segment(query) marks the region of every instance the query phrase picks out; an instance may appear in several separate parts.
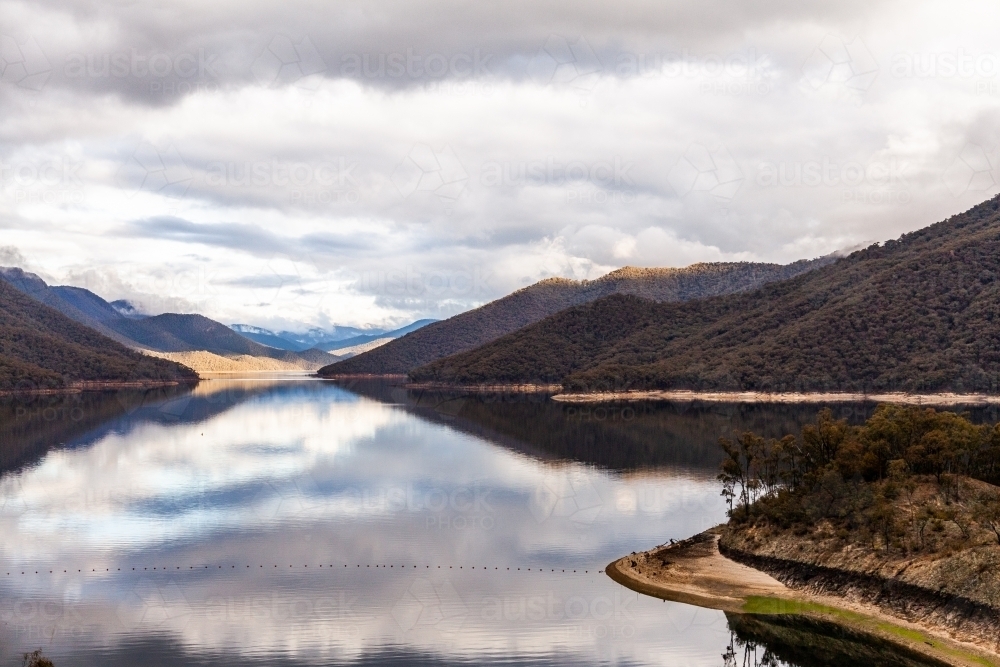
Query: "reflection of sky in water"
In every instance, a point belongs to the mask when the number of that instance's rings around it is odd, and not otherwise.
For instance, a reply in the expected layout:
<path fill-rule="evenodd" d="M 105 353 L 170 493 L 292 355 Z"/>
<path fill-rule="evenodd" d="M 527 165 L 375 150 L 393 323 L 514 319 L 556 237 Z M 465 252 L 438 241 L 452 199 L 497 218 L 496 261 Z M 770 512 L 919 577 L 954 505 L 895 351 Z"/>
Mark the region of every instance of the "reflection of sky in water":
<path fill-rule="evenodd" d="M 43 646 L 63 665 L 112 659 L 124 644 L 141 656 L 216 656 L 220 662 L 273 661 L 283 657 L 306 662 L 349 660 L 367 655 L 439 656 L 447 659 L 717 665 L 730 635 L 723 614 L 641 598 L 596 572 L 616 556 L 699 531 L 722 520 L 724 509 L 715 480 L 666 471 L 616 475 L 581 463 L 544 463 L 412 414 L 402 408 L 359 397 L 322 382 L 275 383 L 199 420 L 185 420 L 185 398 L 160 407 L 158 417 L 109 431 L 85 448 L 50 451 L 38 465 L 0 479 L 0 623 L 1 650 L 7 655 Z M 228 386 L 222 380 L 203 384 L 189 400 L 207 400 Z"/>

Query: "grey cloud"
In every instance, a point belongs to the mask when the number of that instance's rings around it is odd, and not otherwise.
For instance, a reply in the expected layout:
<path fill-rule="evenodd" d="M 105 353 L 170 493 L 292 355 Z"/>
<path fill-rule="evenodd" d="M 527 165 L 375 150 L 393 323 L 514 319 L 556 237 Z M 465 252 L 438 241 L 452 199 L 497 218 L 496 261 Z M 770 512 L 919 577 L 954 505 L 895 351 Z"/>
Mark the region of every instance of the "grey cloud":
<path fill-rule="evenodd" d="M 117 233 L 121 235 L 162 239 L 231 249 L 245 252 L 257 257 L 285 256 L 322 265 L 339 256 L 376 248 L 372 244 L 361 238 L 327 233 L 310 233 L 297 238 L 280 236 L 257 225 L 244 223 L 196 223 L 180 218 L 169 216 L 160 216 L 132 221 Z"/>
<path fill-rule="evenodd" d="M 594 1 L 574 3 L 571 11 L 560 1 L 479 3 L 385 0 L 369 2 L 356 1 L 337 3 L 273 3 L 221 2 L 205 13 L 184 5 L 153 14 L 102 3 L 15 3 L 27 18 L 14 38 L 30 56 L 38 44 L 35 68 L 46 71 L 45 85 L 116 96 L 154 106 L 169 104 L 189 94 L 245 86 L 314 88 L 319 78 L 347 78 L 387 89 L 493 77 L 550 81 L 599 73 L 614 74 L 628 55 L 726 55 L 744 47 L 747 34 L 778 21 L 788 24 L 818 22 L 849 25 L 894 3 L 856 0 L 805 4 L 794 0 L 759 0 L 748 2 L 667 3 L 643 0 L 612 4 Z M 69 29 L 71 23 L 86 29 Z"/>
<path fill-rule="evenodd" d="M 155 238 L 229 248 L 245 251 L 258 256 L 269 256 L 275 253 L 288 252 L 292 247 L 287 241 L 255 225 L 240 223 L 218 223 L 200 224 L 167 215 L 133 221 L 128 224 L 121 234 L 149 238 Z"/>
<path fill-rule="evenodd" d="M 20 251 L 16 246 L 0 246 L 0 266 L 11 267 L 28 268 L 28 260 Z"/>

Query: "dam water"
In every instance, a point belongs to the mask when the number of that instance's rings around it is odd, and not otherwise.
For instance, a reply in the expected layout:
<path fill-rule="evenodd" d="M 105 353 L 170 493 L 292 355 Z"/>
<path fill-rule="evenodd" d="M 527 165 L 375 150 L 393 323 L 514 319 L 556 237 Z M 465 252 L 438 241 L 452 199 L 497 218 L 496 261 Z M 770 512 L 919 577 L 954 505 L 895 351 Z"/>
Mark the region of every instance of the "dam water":
<path fill-rule="evenodd" d="M 23 653 L 39 649 L 59 667 L 78 665 L 604 664 L 651 665 L 837 664 L 840 649 L 855 657 L 866 642 L 811 627 L 764 623 L 638 595 L 609 580 L 601 570 L 616 557 L 695 534 L 726 519 L 718 481 L 718 437 L 749 429 L 779 437 L 814 419 L 819 406 L 748 406 L 658 403 L 585 407 L 560 405 L 540 396 L 468 395 L 416 392 L 385 383 L 338 384 L 313 379 L 273 377 L 206 381 L 195 387 L 2 400 L 0 415 L 0 665 L 18 665 Z M 921 664 L 878 645 L 872 664 Z M 834 412 L 859 423 L 875 406 L 841 405 Z"/>

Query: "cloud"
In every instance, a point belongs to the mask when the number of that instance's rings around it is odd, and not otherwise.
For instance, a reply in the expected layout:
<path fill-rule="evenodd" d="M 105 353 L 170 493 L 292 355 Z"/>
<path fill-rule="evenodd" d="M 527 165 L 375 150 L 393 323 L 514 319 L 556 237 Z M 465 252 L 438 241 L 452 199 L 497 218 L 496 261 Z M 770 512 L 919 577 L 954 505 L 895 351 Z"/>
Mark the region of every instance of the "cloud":
<path fill-rule="evenodd" d="M 159 216 L 132 221 L 123 232 L 123 235 L 130 235 L 181 242 L 238 249 L 257 255 L 271 255 L 275 253 L 286 252 L 290 246 L 287 242 L 276 235 L 266 231 L 255 225 L 239 223 L 196 224 L 183 219 L 169 216 Z"/>
<path fill-rule="evenodd" d="M 0 266 L 11 267 L 28 268 L 28 261 L 16 246 L 0 246 Z"/>
<path fill-rule="evenodd" d="M 41 86 L 25 87 L 17 77 L 0 82 L 0 219 L 5 241 L 61 282 L 90 271 L 112 271 L 139 292 L 162 295 L 227 321 L 380 324 L 457 313 L 551 275 L 590 279 L 624 264 L 658 266 L 738 259 L 787 262 L 889 238 L 939 220 L 1000 192 L 1000 81 L 1000 39 L 987 27 L 1000 13 L 995 3 L 965 0 L 948 12 L 934 3 L 752 1 L 738 4 L 711 2 L 576 4 L 473 5 L 443 1 L 337 3 L 304 9 L 299 4 L 217 3 L 209 10 L 169 2 L 156 14 L 92 4 L 0 2 L 6 34 L 26 61 L 42 53 L 52 70 Z M 390 66 L 401 53 L 405 68 L 396 76 Z"/>
<path fill-rule="evenodd" d="M 180 3 L 168 3 L 159 15 L 109 10 L 101 3 L 48 3 L 4 2 L 5 14 L 23 35 L 22 44 L 38 43 L 38 69 L 50 74 L 42 85 L 104 95 L 111 94 L 156 107 L 173 103 L 187 95 L 247 85 L 315 90 L 320 79 L 353 79 L 372 87 L 390 90 L 446 82 L 464 82 L 493 77 L 522 80 L 545 74 L 544 82 L 563 81 L 565 72 L 620 74 L 636 56 L 716 52 L 751 33 L 779 23 L 840 25 L 861 22 L 896 2 L 849 0 L 806 6 L 791 0 L 761 0 L 734 5 L 723 1 L 674 3 L 634 0 L 612 10 L 596 2 L 576 3 L 570 12 L 560 1 L 516 5 L 474 4 L 440 0 L 349 2 L 327 4 L 242 2 L 227 0 L 213 5 L 212 11 L 199 11 Z"/>

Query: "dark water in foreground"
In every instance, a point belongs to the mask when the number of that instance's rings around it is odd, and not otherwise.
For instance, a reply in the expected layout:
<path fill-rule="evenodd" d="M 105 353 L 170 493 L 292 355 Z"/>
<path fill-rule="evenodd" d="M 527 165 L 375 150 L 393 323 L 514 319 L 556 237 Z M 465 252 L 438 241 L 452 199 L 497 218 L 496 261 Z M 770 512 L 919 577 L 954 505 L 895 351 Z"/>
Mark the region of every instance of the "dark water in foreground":
<path fill-rule="evenodd" d="M 208 380 L 192 391 L 125 392 L 0 402 L 0 665 L 20 664 L 19 654 L 40 648 L 60 666 L 79 665 L 579 664 L 738 665 L 918 664 L 861 638 L 839 643 L 821 628 L 775 626 L 635 595 L 598 572 L 615 557 L 698 532 L 725 519 L 716 481 L 718 437 L 749 428 L 774 436 L 794 431 L 815 417 L 818 406 L 734 406 L 699 404 L 643 404 L 580 409 L 530 397 L 472 397 L 411 392 L 384 384 L 338 386 L 321 380 Z M 837 413 L 861 422 L 873 406 L 839 406 Z"/>

